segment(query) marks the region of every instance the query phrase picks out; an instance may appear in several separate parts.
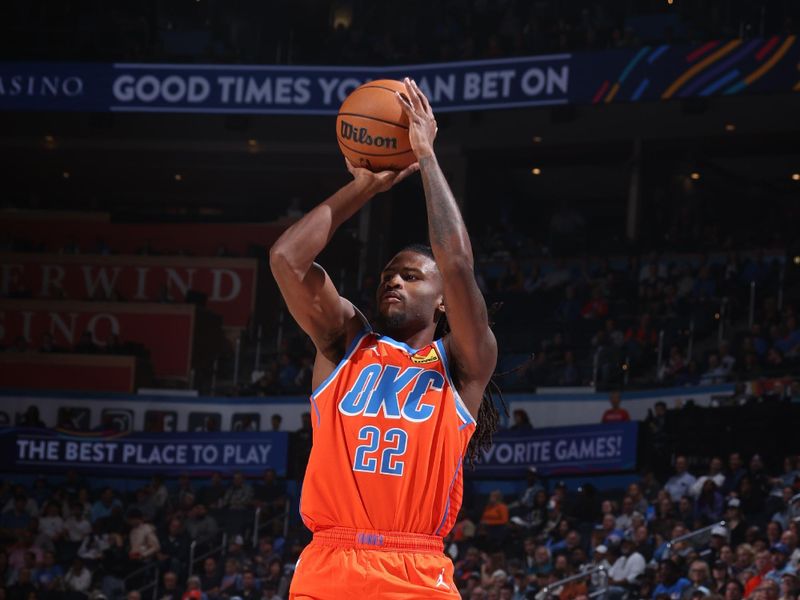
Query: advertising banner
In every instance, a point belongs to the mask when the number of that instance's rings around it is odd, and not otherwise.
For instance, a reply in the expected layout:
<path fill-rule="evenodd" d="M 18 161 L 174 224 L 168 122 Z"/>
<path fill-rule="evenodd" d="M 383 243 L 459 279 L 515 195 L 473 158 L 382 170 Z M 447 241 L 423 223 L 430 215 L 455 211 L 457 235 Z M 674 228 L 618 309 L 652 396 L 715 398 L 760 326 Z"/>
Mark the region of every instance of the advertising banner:
<path fill-rule="evenodd" d="M 800 54 L 795 35 L 751 39 L 715 40 L 693 45 L 660 45 L 490 60 L 378 67 L 348 67 L 168 64 L 0 63 L 0 110 L 193 113 L 334 114 L 351 90 L 370 79 L 414 77 L 438 112 L 507 108 L 525 106 L 649 101 L 746 93 L 791 92 L 798 82 L 796 67 Z"/>
<path fill-rule="evenodd" d="M 88 333 L 92 342 L 102 354 L 111 335 L 117 335 L 121 344 L 132 343 L 141 344 L 149 351 L 155 375 L 160 378 L 187 378 L 191 367 L 195 327 L 196 307 L 188 304 L 165 304 L 112 302 L 108 303 L 30 300 L 0 300 L 0 345 L 10 348 L 20 337 L 26 341 L 30 349 L 38 349 L 44 333 L 52 334 L 55 346 L 65 351 L 72 350 L 84 333 Z"/>
<path fill-rule="evenodd" d="M 0 446 L 6 470 L 44 472 L 63 472 L 69 468 L 97 475 L 148 475 L 156 472 L 168 475 L 218 471 L 228 474 L 237 471 L 253 476 L 261 475 L 266 468 L 273 468 L 279 476 L 286 476 L 288 433 L 282 432 L 236 433 L 164 434 L 135 433 L 110 435 L 102 433 L 75 434 L 50 430 L 9 428 L 0 430 Z"/>
<path fill-rule="evenodd" d="M 544 475 L 576 475 L 629 470 L 636 468 L 638 425 L 635 421 L 612 424 L 546 428 L 521 434 L 507 431 L 495 434 L 493 446 L 483 453 L 476 465 L 475 475 L 481 477 L 507 477 L 522 476 L 529 466 L 536 467 L 538 473 Z"/>
<path fill-rule="evenodd" d="M 36 299 L 63 298 L 78 300 L 117 300 L 135 302 L 184 302 L 189 291 L 199 292 L 205 296 L 206 307 L 222 316 L 224 325 L 231 327 L 245 327 L 253 311 L 256 287 L 257 263 L 256 259 L 165 257 L 107 255 L 77 255 L 14 253 L 0 253 L 0 295 L 7 297 L 31 297 Z"/>

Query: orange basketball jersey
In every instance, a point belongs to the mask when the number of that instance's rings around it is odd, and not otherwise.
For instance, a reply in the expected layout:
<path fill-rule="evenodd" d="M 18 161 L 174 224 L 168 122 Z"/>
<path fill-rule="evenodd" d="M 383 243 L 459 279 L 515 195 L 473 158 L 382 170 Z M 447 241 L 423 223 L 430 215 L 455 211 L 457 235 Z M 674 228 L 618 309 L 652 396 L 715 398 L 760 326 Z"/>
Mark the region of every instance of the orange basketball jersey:
<path fill-rule="evenodd" d="M 314 532 L 336 526 L 364 530 L 400 532 L 444 536 L 452 527 L 462 502 L 463 460 L 476 423 L 460 398 L 450 377 L 444 345 L 440 339 L 418 351 L 391 338 L 368 331 L 354 339 L 344 359 L 312 395 L 313 446 L 302 489 L 300 512 L 306 526 Z M 360 543 L 381 545 L 380 534 Z"/>

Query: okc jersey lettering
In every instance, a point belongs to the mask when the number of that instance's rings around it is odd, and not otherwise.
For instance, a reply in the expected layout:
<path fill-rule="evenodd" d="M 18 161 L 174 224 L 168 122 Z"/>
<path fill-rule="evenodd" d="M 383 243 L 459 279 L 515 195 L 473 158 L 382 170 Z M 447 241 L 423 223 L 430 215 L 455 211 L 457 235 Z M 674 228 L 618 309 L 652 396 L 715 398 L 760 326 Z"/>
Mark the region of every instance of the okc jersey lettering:
<path fill-rule="evenodd" d="M 413 367 L 402 368 L 395 365 L 388 365 L 382 368 L 378 363 L 365 366 L 358 374 L 355 383 L 343 397 L 338 406 L 339 412 L 348 416 L 376 417 L 381 413 L 388 419 L 404 419 L 411 422 L 422 422 L 427 420 L 434 414 L 435 406 L 421 401 L 430 390 L 441 392 L 445 384 L 445 378 L 439 371 Z M 398 395 L 414 382 L 414 384 L 401 409 Z"/>
<path fill-rule="evenodd" d="M 366 532 L 358 544 L 381 547 L 381 531 L 417 533 L 438 536 L 446 535 L 455 521 L 461 504 L 463 475 L 462 463 L 476 423 L 459 397 L 448 372 L 448 355 L 441 339 L 418 350 L 368 331 L 357 339 L 342 361 L 311 397 L 316 416 L 312 421 L 314 441 L 303 485 L 301 511 L 304 523 L 314 532 L 335 527 L 346 527 Z"/>

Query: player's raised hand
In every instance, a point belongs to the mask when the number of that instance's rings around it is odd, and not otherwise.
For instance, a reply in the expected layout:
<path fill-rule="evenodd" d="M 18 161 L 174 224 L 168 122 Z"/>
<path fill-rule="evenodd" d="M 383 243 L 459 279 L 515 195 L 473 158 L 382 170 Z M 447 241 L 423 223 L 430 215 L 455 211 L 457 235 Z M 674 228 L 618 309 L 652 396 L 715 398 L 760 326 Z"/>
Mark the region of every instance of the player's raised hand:
<path fill-rule="evenodd" d="M 406 77 L 403 81 L 406 91 L 405 95 L 396 92 L 396 96 L 409 121 L 409 138 L 412 149 L 418 160 L 426 156 L 433 155 L 433 145 L 438 129 L 436 121 L 428 99 L 413 80 Z"/>
<path fill-rule="evenodd" d="M 374 172 L 368 169 L 355 166 L 345 157 L 346 166 L 348 170 L 353 176 L 356 181 L 361 182 L 374 194 L 386 191 L 413 173 L 419 170 L 419 163 L 415 162 L 399 172 L 390 170 Z"/>

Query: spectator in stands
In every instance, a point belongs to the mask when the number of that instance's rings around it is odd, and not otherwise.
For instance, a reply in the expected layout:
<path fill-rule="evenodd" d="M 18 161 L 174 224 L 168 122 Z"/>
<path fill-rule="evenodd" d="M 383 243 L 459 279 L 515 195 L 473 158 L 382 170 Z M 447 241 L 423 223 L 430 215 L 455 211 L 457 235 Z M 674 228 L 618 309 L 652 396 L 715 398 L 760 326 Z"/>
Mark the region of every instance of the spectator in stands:
<path fill-rule="evenodd" d="M 629 539 L 623 539 L 620 546 L 620 556 L 613 564 L 608 574 L 610 587 L 609 592 L 609 598 L 623 598 L 629 590 L 633 589 L 636 584 L 638 579 L 645 571 L 646 565 L 644 557 L 635 550 L 635 544 L 633 540 Z"/>
<path fill-rule="evenodd" d="M 0 530 L 4 537 L 14 537 L 19 532 L 27 529 L 31 521 L 32 517 L 26 507 L 28 500 L 24 495 L 16 494 L 11 502 L 11 508 L 6 508 L 0 517 Z"/>
<path fill-rule="evenodd" d="M 626 409 L 620 408 L 621 400 L 621 393 L 617 390 L 613 390 L 608 397 L 612 408 L 606 410 L 602 416 L 602 423 L 625 422 L 630 421 L 630 416 Z"/>
<path fill-rule="evenodd" d="M 509 429 L 510 431 L 514 431 L 516 433 L 524 433 L 533 430 L 533 427 L 528 414 L 525 410 L 519 409 L 515 409 L 512 414 L 513 423 Z"/>
<path fill-rule="evenodd" d="M 127 516 L 128 524 L 130 528 L 129 537 L 129 556 L 130 560 L 141 563 L 148 561 L 151 557 L 155 557 L 160 549 L 160 543 L 158 537 L 152 524 L 145 523 L 141 511 L 137 509 L 129 509 Z"/>
<path fill-rule="evenodd" d="M 764 549 L 756 553 L 754 563 L 754 568 L 751 576 L 746 579 L 744 594 L 746 598 L 759 586 L 764 579 L 767 573 L 773 569 L 773 566 L 769 550 Z M 745 571 L 746 574 L 750 574 L 750 571 Z"/>
<path fill-rule="evenodd" d="M 8 587 L 8 596 L 9 600 L 29 600 L 38 598 L 37 593 L 37 589 L 32 580 L 32 570 L 29 568 L 21 568 L 18 573 L 16 580 L 13 584 Z"/>
<path fill-rule="evenodd" d="M 113 507 L 122 507 L 121 503 L 118 499 L 114 497 L 114 491 L 109 487 L 103 488 L 103 490 L 99 499 L 92 507 L 90 515 L 90 521 L 93 523 L 111 516 Z"/>
<path fill-rule="evenodd" d="M 227 524 L 226 528 L 233 532 L 239 533 L 243 531 L 249 518 L 249 510 L 253 500 L 253 488 L 245 479 L 241 472 L 235 472 L 230 486 L 225 493 L 222 500 L 222 506 L 226 509 L 225 519 Z"/>
<path fill-rule="evenodd" d="M 716 488 L 720 491 L 723 487 L 725 482 L 725 476 L 722 471 L 722 460 L 718 457 L 712 457 L 712 458 L 709 464 L 709 474 L 698 477 L 690 490 L 690 494 L 695 498 L 699 497 L 704 487 L 705 482 L 710 478 L 716 484 Z"/>
<path fill-rule="evenodd" d="M 18 571 L 24 567 L 32 568 L 43 560 L 44 553 L 41 547 L 34 543 L 33 534 L 27 530 L 17 532 L 16 537 L 17 541 L 9 547 L 9 556 L 8 561 L 12 568 Z M 33 560 L 33 564 L 28 567 L 27 563 L 29 555 Z"/>
<path fill-rule="evenodd" d="M 700 592 L 705 596 L 709 595 L 713 587 L 713 582 L 711 578 L 710 571 L 708 564 L 701 560 L 695 560 L 690 564 L 689 573 L 690 586 L 685 589 L 682 595 L 682 600 L 689 600 L 694 597 L 695 593 Z"/>
<path fill-rule="evenodd" d="M 615 519 L 615 529 L 623 532 L 623 534 L 629 532 L 632 526 L 632 516 L 634 512 L 634 505 L 633 500 L 630 496 L 626 496 L 623 498 L 621 512 Z"/>
<path fill-rule="evenodd" d="M 211 509 L 221 508 L 223 504 L 223 499 L 227 490 L 223 484 L 221 474 L 217 472 L 212 473 L 209 485 L 202 487 L 199 491 L 196 499 L 199 504 L 202 504 Z"/>
<path fill-rule="evenodd" d="M 798 592 L 798 581 L 797 572 L 785 572 L 781 579 L 779 600 L 796 600 Z"/>
<path fill-rule="evenodd" d="M 20 419 L 18 423 L 20 427 L 41 428 L 45 428 L 46 426 L 44 422 L 40 419 L 40 415 L 38 407 L 34 405 L 30 405 Z M 36 514 L 32 512 L 32 516 L 36 516 Z"/>
<path fill-rule="evenodd" d="M 159 562 L 159 567 L 162 572 L 167 571 L 174 571 L 179 577 L 183 572 L 183 564 L 184 557 L 188 555 L 190 541 L 183 530 L 183 525 L 179 518 L 171 518 L 168 524 L 167 531 L 159 536 L 159 548 L 156 553 L 156 557 Z"/>
<path fill-rule="evenodd" d="M 109 534 L 102 531 L 103 527 L 99 521 L 92 526 L 92 531 L 82 539 L 76 554 L 92 567 L 102 559 L 105 552 L 110 546 L 111 543 Z"/>
<path fill-rule="evenodd" d="M 44 515 L 39 518 L 39 531 L 47 537 L 53 543 L 59 542 L 65 534 L 65 528 L 64 521 L 60 513 L 60 506 L 55 502 L 50 502 L 45 505 Z"/>
<path fill-rule="evenodd" d="M 179 587 L 177 573 L 168 570 L 167 572 L 163 573 L 160 585 L 157 592 L 157 596 L 158 600 L 182 600 L 183 590 Z"/>
<path fill-rule="evenodd" d="M 724 383 L 727 379 L 727 374 L 724 368 L 720 365 L 718 353 L 709 354 L 707 363 L 708 367 L 701 377 L 701 385 L 710 385 Z"/>
<path fill-rule="evenodd" d="M 208 595 L 202 590 L 200 578 L 196 576 L 191 576 L 187 579 L 186 590 L 182 596 L 182 600 L 209 600 Z"/>
<path fill-rule="evenodd" d="M 273 593 L 280 598 L 287 598 L 289 587 L 289 579 L 282 573 L 282 563 L 280 558 L 274 557 L 269 563 L 267 572 L 263 580 L 265 588 L 275 589 Z"/>
<path fill-rule="evenodd" d="M 282 417 L 281 415 L 276 413 L 271 416 L 271 431 L 277 432 L 281 431 Z"/>
<path fill-rule="evenodd" d="M 735 579 L 731 579 L 727 584 L 725 589 L 724 596 L 724 600 L 742 600 L 744 592 L 744 587 L 741 582 Z"/>
<path fill-rule="evenodd" d="M 208 597 L 208 600 L 215 600 L 219 597 L 222 577 L 215 557 L 209 556 L 204 560 L 202 573 L 199 578 L 201 588 Z"/>
<path fill-rule="evenodd" d="M 711 571 L 712 575 L 712 582 L 713 580 L 711 591 L 720 595 L 724 595 L 727 585 L 730 580 L 728 569 L 728 565 L 723 561 L 717 559 L 712 565 Z"/>
<path fill-rule="evenodd" d="M 497 544 L 501 543 L 505 535 L 509 519 L 509 512 L 508 507 L 503 500 L 503 496 L 501 490 L 494 490 L 490 494 L 480 520 L 480 524 L 485 534 L 493 544 Z"/>
<path fill-rule="evenodd" d="M 84 514 L 82 505 L 78 502 L 73 502 L 70 506 L 70 515 L 64 522 L 65 538 L 67 542 L 74 544 L 79 544 L 92 533 L 92 525 Z"/>
<path fill-rule="evenodd" d="M 68 597 L 76 600 L 86 598 L 91 586 L 92 578 L 92 573 L 85 565 L 83 561 L 80 557 L 74 557 L 70 568 L 64 576 L 63 583 L 65 591 L 69 593 Z"/>
<path fill-rule="evenodd" d="M 274 469 L 268 468 L 263 473 L 261 482 L 255 486 L 253 503 L 256 507 L 261 509 L 261 524 L 269 522 L 284 511 L 286 499 L 285 487 L 278 479 Z M 277 533 L 277 528 L 281 526 L 276 520 L 273 524 L 273 533 Z"/>
<path fill-rule="evenodd" d="M 225 571 L 221 581 L 219 590 L 221 595 L 224 597 L 229 597 L 238 594 L 242 588 L 242 576 L 239 571 L 239 563 L 234 559 L 228 558 L 225 563 Z"/>
<path fill-rule="evenodd" d="M 765 578 L 773 581 L 779 585 L 784 574 L 789 573 L 795 574 L 795 570 L 789 562 L 789 558 L 791 551 L 784 543 L 778 543 L 771 547 L 771 561 L 772 569 L 765 574 Z"/>
<path fill-rule="evenodd" d="M 720 520 L 723 514 L 724 506 L 722 495 L 717 491 L 717 487 L 713 479 L 707 478 L 705 481 L 701 492 L 696 499 L 694 508 L 695 516 L 695 522 L 706 525 Z"/>
<path fill-rule="evenodd" d="M 695 477 L 688 472 L 688 464 L 685 456 L 679 455 L 675 461 L 675 474 L 667 482 L 664 487 L 670 495 L 672 501 L 676 503 L 680 501 L 682 497 L 688 495 L 693 486 L 696 481 Z"/>
<path fill-rule="evenodd" d="M 205 505 L 201 504 L 195 504 L 189 512 L 189 517 L 185 524 L 186 530 L 192 540 L 206 540 L 216 535 L 219 529 L 217 522 L 208 512 Z"/>
<path fill-rule="evenodd" d="M 62 590 L 62 580 L 64 575 L 64 571 L 60 565 L 56 563 L 54 552 L 48 551 L 44 553 L 42 562 L 40 566 L 33 571 L 33 580 L 36 586 L 43 592 L 51 593 Z"/>
<path fill-rule="evenodd" d="M 658 584 L 655 589 L 653 594 L 653 598 L 657 598 L 664 593 L 670 600 L 679 600 L 682 596 L 684 591 L 691 586 L 691 582 L 687 579 L 680 576 L 680 572 L 679 568 L 675 562 L 671 560 L 665 559 L 658 564 Z"/>

